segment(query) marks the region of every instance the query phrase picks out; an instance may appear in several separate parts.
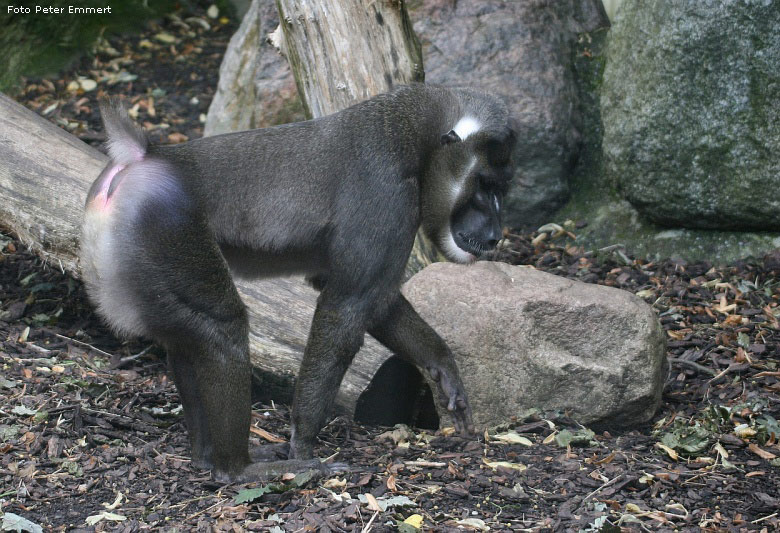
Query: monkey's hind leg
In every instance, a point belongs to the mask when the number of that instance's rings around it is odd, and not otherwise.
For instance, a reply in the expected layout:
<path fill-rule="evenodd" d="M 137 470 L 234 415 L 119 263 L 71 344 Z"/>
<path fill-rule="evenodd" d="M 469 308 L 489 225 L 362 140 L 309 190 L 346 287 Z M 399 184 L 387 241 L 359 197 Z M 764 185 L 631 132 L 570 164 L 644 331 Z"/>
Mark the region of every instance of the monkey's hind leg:
<path fill-rule="evenodd" d="M 89 249 L 91 293 L 101 312 L 118 330 L 124 324 L 130 324 L 125 315 L 134 319 L 132 332 L 150 337 L 161 343 L 167 350 L 170 370 L 182 402 L 195 467 L 211 468 L 215 479 L 223 482 L 260 480 L 290 472 L 314 471 L 318 476 L 333 470 L 316 459 L 250 463 L 248 448 L 251 407 L 251 368 L 249 358 L 247 313 L 230 276 L 227 265 L 200 210 L 189 203 L 170 168 L 146 160 L 129 168 L 113 198 L 103 206 L 94 225 L 95 242 L 111 242 L 109 258 L 98 245 Z M 154 182 L 145 170 L 157 170 Z M 100 305 L 111 299 L 112 305 Z"/>
<path fill-rule="evenodd" d="M 205 221 L 197 210 L 150 203 L 143 210 L 133 236 L 137 244 L 131 283 L 149 335 L 166 347 L 171 372 L 183 405 L 192 451 L 194 465 L 212 469 L 215 480 L 226 481 L 236 479 L 249 463 L 248 442 L 251 411 L 250 383 L 251 375 L 248 345 L 248 322 L 245 308 L 231 279 L 227 266 Z"/>
<path fill-rule="evenodd" d="M 127 165 L 98 183 L 88 202 L 82 250 L 82 264 L 88 291 L 98 310 L 116 330 L 151 337 L 167 348 L 172 376 L 181 397 L 195 466 L 212 467 L 215 479 L 231 480 L 237 477 L 249 463 L 248 440 L 251 410 L 247 315 L 245 308 L 232 281 L 225 261 L 198 205 L 188 197 L 174 169 L 162 160 L 146 159 Z"/>

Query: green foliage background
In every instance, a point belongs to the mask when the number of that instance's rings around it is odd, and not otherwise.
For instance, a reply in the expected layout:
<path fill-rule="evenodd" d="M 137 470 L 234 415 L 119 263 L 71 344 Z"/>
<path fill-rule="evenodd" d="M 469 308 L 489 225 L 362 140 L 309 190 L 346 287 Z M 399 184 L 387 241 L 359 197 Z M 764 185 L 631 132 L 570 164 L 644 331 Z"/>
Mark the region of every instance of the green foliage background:
<path fill-rule="evenodd" d="M 101 33 L 122 32 L 135 30 L 146 20 L 160 17 L 188 3 L 180 0 L 42 0 L 38 2 L 27 0 L 10 0 L 0 3 L 0 90 L 6 92 L 20 86 L 20 76 L 42 76 L 55 73 L 92 45 Z M 111 7 L 111 14 L 67 14 L 68 6 L 102 8 Z M 35 5 L 66 8 L 64 14 L 35 14 Z M 32 12 L 28 14 L 8 14 L 7 5 L 30 8 Z"/>

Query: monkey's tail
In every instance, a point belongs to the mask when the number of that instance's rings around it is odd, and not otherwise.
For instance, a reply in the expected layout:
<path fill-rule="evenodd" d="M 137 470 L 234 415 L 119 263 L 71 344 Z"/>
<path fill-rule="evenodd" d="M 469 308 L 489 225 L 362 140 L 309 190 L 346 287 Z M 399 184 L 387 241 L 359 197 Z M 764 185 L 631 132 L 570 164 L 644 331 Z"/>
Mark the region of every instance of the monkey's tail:
<path fill-rule="evenodd" d="M 125 166 L 143 159 L 148 147 L 148 138 L 142 129 L 134 123 L 128 115 L 126 108 L 117 97 L 104 99 L 100 103 L 100 111 L 108 139 L 107 143 L 109 154 L 114 163 Z"/>

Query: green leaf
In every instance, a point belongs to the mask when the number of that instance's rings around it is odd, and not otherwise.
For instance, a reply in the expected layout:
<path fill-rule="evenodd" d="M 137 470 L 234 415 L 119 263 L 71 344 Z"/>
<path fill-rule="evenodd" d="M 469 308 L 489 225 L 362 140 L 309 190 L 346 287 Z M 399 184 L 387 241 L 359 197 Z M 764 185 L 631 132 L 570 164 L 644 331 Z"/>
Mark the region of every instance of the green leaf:
<path fill-rule="evenodd" d="M 766 437 L 770 438 L 774 435 L 775 440 L 776 439 L 780 438 L 780 425 L 776 419 L 769 414 L 765 414 L 761 418 L 757 420 L 758 430 L 766 433 Z"/>
<path fill-rule="evenodd" d="M 235 499 L 235 504 L 246 503 L 250 503 L 258 499 L 263 495 L 267 493 L 272 492 L 273 487 L 270 485 L 263 486 L 251 489 L 244 489 L 238 493 Z"/>
<path fill-rule="evenodd" d="M 49 322 L 51 318 L 49 315 L 42 313 L 37 313 L 31 317 L 32 321 L 39 324 L 43 324 Z"/>
<path fill-rule="evenodd" d="M 12 531 L 20 533 L 24 531 L 31 533 L 43 533 L 42 527 L 14 513 L 6 512 L 2 518 L 2 523 L 0 527 L 3 531 Z"/>
<path fill-rule="evenodd" d="M 12 408 L 12 413 L 17 415 L 24 416 L 30 416 L 34 415 L 39 411 L 32 409 L 30 409 L 23 405 L 19 405 Z"/>
<path fill-rule="evenodd" d="M 671 431 L 664 434 L 661 439 L 662 444 L 681 452 L 691 455 L 697 455 L 706 451 L 709 446 L 711 436 L 709 431 L 697 424 L 693 426 L 679 425 L 675 427 Z"/>
<path fill-rule="evenodd" d="M 739 332 L 737 338 L 737 344 L 743 348 L 746 349 L 748 348 L 750 344 L 750 340 L 749 336 L 745 333 L 743 332 Z"/>
<path fill-rule="evenodd" d="M 556 436 L 556 442 L 560 447 L 575 446 L 588 446 L 592 444 L 594 440 L 595 434 L 593 431 L 587 428 L 582 428 L 572 433 L 572 432 L 566 429 L 561 430 Z"/>
<path fill-rule="evenodd" d="M 21 280 L 19 281 L 20 285 L 25 286 L 29 284 L 37 275 L 37 272 L 33 272 Z"/>
<path fill-rule="evenodd" d="M 61 463 L 61 466 L 70 474 L 76 477 L 83 477 L 83 470 L 81 466 L 75 461 L 66 460 Z"/>
<path fill-rule="evenodd" d="M 316 476 L 320 474 L 317 470 L 309 469 L 297 474 L 287 485 L 292 486 L 284 489 L 284 490 L 288 490 L 292 487 L 301 487 L 305 485 L 310 481 Z"/>
<path fill-rule="evenodd" d="M 417 505 L 406 496 L 402 495 L 397 495 L 387 498 L 385 498 L 384 501 L 387 507 L 413 507 Z"/>
<path fill-rule="evenodd" d="M 1 374 L 0 376 L 0 388 L 9 388 L 7 389 L 14 388 L 17 384 L 17 383 L 13 381 L 5 379 Z"/>
<path fill-rule="evenodd" d="M 20 427 L 15 425 L 8 426 L 4 425 L 0 425 L 0 442 L 7 442 L 16 437 L 20 432 Z"/>
<path fill-rule="evenodd" d="M 573 435 L 568 429 L 563 429 L 556 435 L 555 439 L 557 444 L 561 447 L 566 447 L 570 445 L 573 439 Z"/>
<path fill-rule="evenodd" d="M 31 287 L 30 290 L 31 293 L 35 293 L 43 291 L 47 291 L 52 289 L 55 288 L 55 284 L 48 282 L 42 282 L 44 283 L 39 283 Z"/>
<path fill-rule="evenodd" d="M 401 521 L 396 521 L 397 528 L 399 533 L 417 533 L 421 530 L 412 525 Z"/>

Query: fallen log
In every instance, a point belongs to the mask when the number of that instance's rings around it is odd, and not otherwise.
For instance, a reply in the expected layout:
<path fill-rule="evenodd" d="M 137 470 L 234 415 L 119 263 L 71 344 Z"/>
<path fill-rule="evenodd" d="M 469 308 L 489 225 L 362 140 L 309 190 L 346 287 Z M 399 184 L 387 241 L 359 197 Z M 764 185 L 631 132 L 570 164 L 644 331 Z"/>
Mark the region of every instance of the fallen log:
<path fill-rule="evenodd" d="M 22 242 L 51 265 L 78 278 L 78 245 L 85 198 L 89 187 L 108 161 L 105 155 L 0 93 L 0 225 L 17 235 Z M 300 278 L 238 281 L 237 285 L 250 314 L 250 349 L 253 366 L 262 372 L 272 374 L 291 387 L 300 363 L 316 301 L 316 292 Z M 344 379 L 337 400 L 337 407 L 344 412 L 353 413 L 359 396 L 366 388 L 379 367 L 392 355 L 369 337 Z"/>

